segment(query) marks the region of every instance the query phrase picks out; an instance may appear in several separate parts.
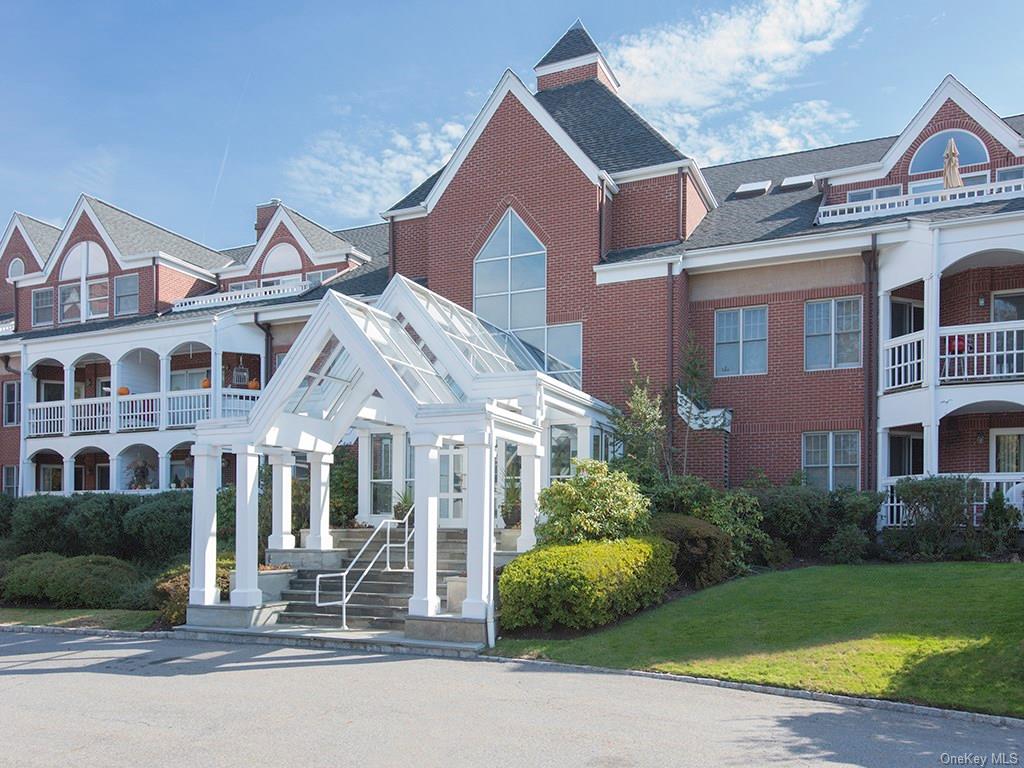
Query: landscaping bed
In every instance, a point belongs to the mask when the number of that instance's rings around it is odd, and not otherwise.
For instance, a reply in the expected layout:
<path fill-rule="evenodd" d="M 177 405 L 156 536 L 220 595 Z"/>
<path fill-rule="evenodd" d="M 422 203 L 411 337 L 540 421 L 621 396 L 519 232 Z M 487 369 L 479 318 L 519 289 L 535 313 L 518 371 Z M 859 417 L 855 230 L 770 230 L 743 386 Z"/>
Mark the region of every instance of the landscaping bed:
<path fill-rule="evenodd" d="M 657 671 L 885 699 L 1021 717 L 1024 711 L 1024 565 L 1017 563 L 930 563 L 890 565 L 818 566 L 737 579 L 670 602 L 608 628 L 573 638 L 500 638 L 496 655 L 540 658 L 603 667 Z"/>
<path fill-rule="evenodd" d="M 51 626 L 69 628 L 103 629 L 129 631 L 143 631 L 153 628 L 159 615 L 157 611 L 117 610 L 119 609 L 67 609 L 24 607 L 0 607 L 0 626 Z"/>

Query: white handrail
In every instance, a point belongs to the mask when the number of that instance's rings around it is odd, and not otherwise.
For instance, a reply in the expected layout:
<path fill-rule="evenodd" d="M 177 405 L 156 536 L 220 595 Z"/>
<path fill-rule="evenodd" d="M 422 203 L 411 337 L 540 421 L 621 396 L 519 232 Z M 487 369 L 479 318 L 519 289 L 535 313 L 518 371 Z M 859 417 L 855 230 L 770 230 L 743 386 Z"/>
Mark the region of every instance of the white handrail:
<path fill-rule="evenodd" d="M 298 282 L 287 283 L 271 286 L 264 286 L 241 290 L 231 290 L 185 298 L 177 301 L 172 305 L 171 312 L 185 311 L 203 307 L 235 304 L 249 301 L 285 297 L 301 294 L 313 286 L 307 280 Z"/>
<path fill-rule="evenodd" d="M 983 202 L 987 198 L 1020 197 L 1024 192 L 1024 180 L 1014 179 L 947 189 L 942 189 L 863 201 L 820 205 L 816 223 L 827 223 L 887 215 L 891 215 L 979 202 Z"/>
<path fill-rule="evenodd" d="M 409 530 L 409 521 L 414 510 L 413 506 L 402 520 L 389 519 L 381 522 L 367 539 L 344 571 L 335 573 L 318 574 L 315 579 L 315 589 L 314 602 L 317 607 L 342 605 L 342 629 L 348 630 L 347 621 L 347 604 L 369 572 L 380 558 L 382 552 L 386 553 L 386 570 L 390 571 L 390 550 L 392 546 L 405 546 L 405 567 L 399 570 L 408 571 L 408 543 L 412 536 Z M 385 529 L 386 540 L 363 569 L 358 579 L 349 591 L 347 586 L 349 575 L 373 540 L 381 530 Z M 321 579 L 342 578 L 341 600 L 329 601 L 321 601 Z M 390 540 L 390 529 L 404 523 L 405 533 L 403 544 L 392 544 Z"/>

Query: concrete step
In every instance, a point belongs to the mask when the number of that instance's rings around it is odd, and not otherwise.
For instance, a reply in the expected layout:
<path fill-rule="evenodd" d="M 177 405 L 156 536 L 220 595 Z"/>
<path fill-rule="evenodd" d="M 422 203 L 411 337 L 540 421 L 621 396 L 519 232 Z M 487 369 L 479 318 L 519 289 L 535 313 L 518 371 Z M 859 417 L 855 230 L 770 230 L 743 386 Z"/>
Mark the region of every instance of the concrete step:
<path fill-rule="evenodd" d="M 277 622 L 278 625 L 291 625 L 329 627 L 342 627 L 340 612 L 337 616 L 317 613 L 303 613 L 295 612 L 279 614 Z M 405 617 L 396 618 L 388 617 L 362 617 L 350 615 L 347 618 L 347 623 L 350 629 L 367 629 L 400 630 L 404 629 Z"/>
<path fill-rule="evenodd" d="M 378 605 L 398 608 L 406 610 L 411 592 L 373 592 L 363 591 L 361 584 L 359 589 L 353 596 L 349 606 L 354 604 L 369 605 Z M 315 592 L 311 590 L 283 590 L 282 599 L 292 605 L 305 604 L 314 605 Z M 321 600 L 332 601 L 341 600 L 341 592 L 320 592 Z"/>
<path fill-rule="evenodd" d="M 365 618 L 377 617 L 384 618 L 400 616 L 404 618 L 406 614 L 406 608 L 384 605 L 368 605 L 357 602 L 350 602 L 347 607 L 349 616 L 355 616 Z M 286 606 L 284 614 L 305 613 L 341 616 L 341 606 L 317 606 L 311 602 L 292 602 Z M 360 596 L 354 596 L 353 601 L 358 600 Z"/>
<path fill-rule="evenodd" d="M 368 578 L 359 585 L 357 592 L 361 593 L 365 592 L 379 594 L 400 594 L 411 595 L 413 587 L 413 581 L 378 581 Z M 315 591 L 315 582 L 311 580 L 294 580 L 289 586 L 288 591 L 294 591 L 307 592 L 311 594 Z M 326 594 L 328 589 L 340 594 L 340 589 L 336 582 L 327 582 L 326 584 L 322 583 L 322 594 Z M 438 586 L 439 595 L 444 592 L 445 586 L 443 581 L 439 579 Z"/>

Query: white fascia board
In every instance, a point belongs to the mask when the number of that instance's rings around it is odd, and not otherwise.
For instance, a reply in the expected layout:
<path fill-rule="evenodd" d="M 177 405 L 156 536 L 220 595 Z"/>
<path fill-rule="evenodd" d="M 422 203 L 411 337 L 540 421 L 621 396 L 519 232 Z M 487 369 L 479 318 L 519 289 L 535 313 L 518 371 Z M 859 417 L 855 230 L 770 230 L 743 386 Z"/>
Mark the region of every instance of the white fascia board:
<path fill-rule="evenodd" d="M 609 177 L 618 184 L 634 182 L 674 174 L 681 169 L 690 176 L 708 210 L 718 207 L 718 203 L 698 165 L 690 157 L 680 160 L 618 172 Z"/>
<path fill-rule="evenodd" d="M 141 254 L 131 259 L 141 261 L 154 260 L 159 265 L 174 269 L 187 275 L 217 285 L 217 277 L 214 273 L 159 250 L 158 252 Z"/>
<path fill-rule="evenodd" d="M 605 285 L 649 279 L 664 278 L 667 274 L 666 265 L 671 265 L 673 276 L 678 275 L 682 271 L 683 253 L 669 256 L 607 264 L 598 264 L 593 267 L 597 285 Z"/>
<path fill-rule="evenodd" d="M 934 221 L 927 221 L 928 229 L 949 229 L 972 226 L 992 222 L 997 222 L 1006 219 L 1024 218 L 1024 211 L 1011 211 L 1009 212 L 995 213 L 957 219 Z"/>
<path fill-rule="evenodd" d="M 422 205 L 423 214 L 416 210 L 416 215 L 426 214 L 432 210 L 460 169 L 462 164 L 500 106 L 505 96 L 510 93 L 519 101 L 593 184 L 598 185 L 602 179 L 611 183 L 611 178 L 594 163 L 540 104 L 512 70 L 507 69 L 450 159 Z M 396 218 L 412 208 L 382 213 L 385 218 Z"/>
<path fill-rule="evenodd" d="M 73 231 L 82 215 L 88 217 L 113 256 L 116 263 L 122 269 L 126 267 L 126 261 L 101 223 L 98 217 L 89 205 L 85 195 L 81 195 L 69 217 L 62 233 L 51 253 L 53 257 L 45 264 L 37 282 L 26 280 L 18 284 L 41 284 L 50 276 L 59 259 L 60 254 L 67 245 Z"/>
<path fill-rule="evenodd" d="M 816 180 L 827 179 L 832 183 L 852 183 L 884 177 L 907 151 L 947 99 L 951 99 L 980 124 L 983 128 L 1017 157 L 1024 156 L 1024 138 L 1011 128 L 979 98 L 951 74 L 947 75 L 895 141 L 878 162 L 849 167 L 816 174 Z"/>
<path fill-rule="evenodd" d="M 4 233 L 3 237 L 0 241 L 0 255 L 5 251 L 15 230 L 19 231 L 22 237 L 28 245 L 30 253 L 35 260 L 37 268 L 41 271 L 45 262 L 45 257 L 41 257 L 31 239 L 18 218 L 26 214 L 21 214 L 16 211 L 12 215 L 7 228 Z"/>
<path fill-rule="evenodd" d="M 539 77 L 595 63 L 610 81 L 617 87 L 621 87 L 621 84 L 608 64 L 604 56 L 599 52 L 595 52 L 541 66 L 535 67 L 533 71 Z"/>
<path fill-rule="evenodd" d="M 380 215 L 384 218 L 399 221 L 423 217 L 427 215 L 428 211 L 425 205 L 421 204 L 405 208 L 381 212 Z"/>

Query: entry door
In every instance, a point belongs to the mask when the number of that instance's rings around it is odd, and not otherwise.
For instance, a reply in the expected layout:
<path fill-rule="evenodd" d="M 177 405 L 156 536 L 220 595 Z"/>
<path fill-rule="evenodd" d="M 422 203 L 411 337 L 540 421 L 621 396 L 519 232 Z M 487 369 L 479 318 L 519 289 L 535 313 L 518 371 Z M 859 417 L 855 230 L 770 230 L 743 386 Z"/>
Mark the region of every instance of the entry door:
<path fill-rule="evenodd" d="M 438 508 L 439 527 L 454 528 L 464 528 L 466 524 L 465 519 L 465 480 L 466 452 L 463 444 L 445 443 L 440 450 L 439 464 L 440 477 L 439 510 Z"/>

